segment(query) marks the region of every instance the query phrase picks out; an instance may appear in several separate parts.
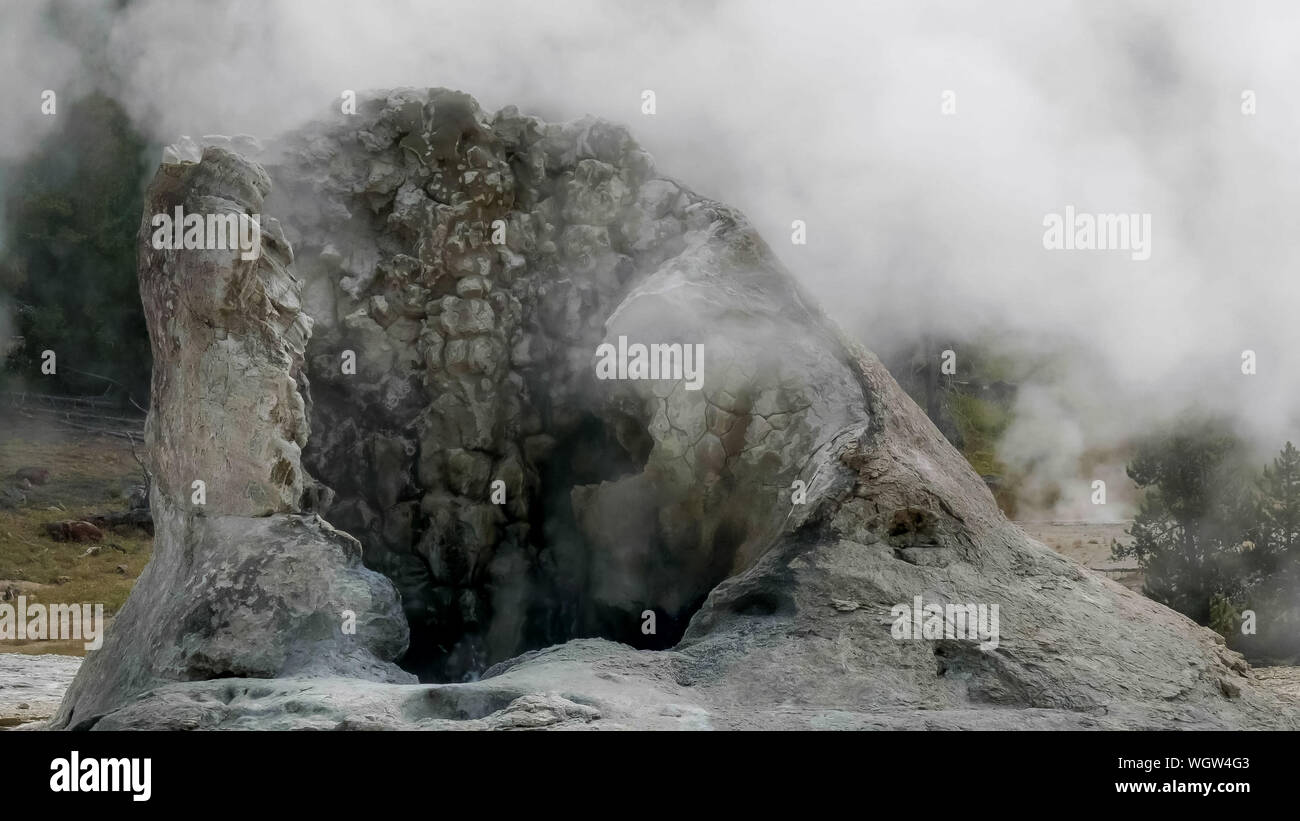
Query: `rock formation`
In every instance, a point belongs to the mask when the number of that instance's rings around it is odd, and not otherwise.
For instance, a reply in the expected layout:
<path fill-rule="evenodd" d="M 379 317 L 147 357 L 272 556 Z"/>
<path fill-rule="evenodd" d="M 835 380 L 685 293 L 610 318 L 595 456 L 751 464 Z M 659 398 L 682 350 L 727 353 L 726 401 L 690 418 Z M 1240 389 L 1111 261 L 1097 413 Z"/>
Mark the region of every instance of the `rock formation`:
<path fill-rule="evenodd" d="M 310 484 L 300 463 L 309 428 L 298 383 L 311 320 L 299 310 L 299 283 L 290 270 L 293 254 L 274 220 L 263 222 L 262 255 L 246 262 L 236 250 L 160 250 L 152 245 L 154 213 L 259 214 L 271 181 L 260 167 L 226 151 L 209 147 L 198 163 L 164 163 L 149 188 L 138 250 L 141 293 L 150 331 L 154 369 L 145 435 L 154 527 L 154 553 L 100 649 L 87 656 L 54 722 L 68 728 L 94 723 L 103 712 L 161 683 L 233 676 L 270 676 L 324 672 L 392 682 L 415 680 L 391 663 L 406 650 L 409 635 L 396 592 L 386 579 L 361 565 L 361 545 L 300 505 Z M 358 615 L 355 633 L 339 628 L 345 609 Z"/>
<path fill-rule="evenodd" d="M 461 92 L 396 90 L 260 148 L 251 140 L 174 147 L 151 187 L 141 234 L 140 278 L 156 357 L 149 434 L 157 551 L 102 648 L 88 659 L 54 723 L 62 727 L 862 728 L 1295 727 L 1296 720 L 1213 633 L 1054 554 L 1002 518 L 986 486 L 870 354 L 847 340 L 805 296 L 742 215 L 661 175 L 625 129 L 594 119 L 551 125 L 508 108 L 490 116 Z M 250 266 L 234 252 L 157 251 L 148 244 L 150 216 L 183 202 L 187 210 L 263 214 L 263 256 Z M 604 344 L 702 346 L 699 390 L 684 379 L 598 379 L 594 360 Z M 896 637 L 896 607 L 916 603 L 999 607 L 998 639 Z M 193 480 L 207 481 L 207 505 L 191 504 Z M 356 613 L 356 635 L 341 630 L 340 611 Z"/>

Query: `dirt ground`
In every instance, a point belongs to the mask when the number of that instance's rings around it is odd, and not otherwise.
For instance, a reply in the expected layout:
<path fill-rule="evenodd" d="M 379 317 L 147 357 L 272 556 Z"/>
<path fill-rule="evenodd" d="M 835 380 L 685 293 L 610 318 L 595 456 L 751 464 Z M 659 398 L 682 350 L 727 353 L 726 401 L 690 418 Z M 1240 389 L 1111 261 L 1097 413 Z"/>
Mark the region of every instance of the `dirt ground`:
<path fill-rule="evenodd" d="M 135 527 L 105 533 L 102 543 L 54 541 L 45 530 L 45 523 L 77 519 L 92 514 L 127 510 L 129 492 L 144 480 L 127 439 L 74 430 L 0 408 L 0 535 L 0 602 L 15 607 L 21 595 L 28 603 L 103 603 L 107 626 L 151 556 L 152 537 Z M 0 730 L 52 716 L 86 652 L 84 640 L 13 640 L 0 640 Z M 14 474 L 28 466 L 49 470 L 48 481 L 43 484 L 22 483 Z"/>
<path fill-rule="evenodd" d="M 1276 666 L 1278 667 L 1261 667 L 1253 668 L 1255 674 L 1260 682 L 1276 693 L 1284 700 L 1300 707 L 1300 667 Z"/>
<path fill-rule="evenodd" d="M 102 542 L 55 541 L 44 528 L 47 523 L 81 519 L 89 515 L 128 510 L 130 489 L 144 480 L 127 439 L 67 430 L 0 410 L 0 599 L 15 605 L 20 595 L 29 603 L 103 603 L 106 617 L 118 611 L 151 555 L 152 538 L 139 528 L 129 527 L 105 533 Z M 85 654 L 79 642 L 0 640 L 0 652 Z M 22 481 L 14 474 L 25 467 L 48 470 L 48 480 L 41 485 Z"/>
<path fill-rule="evenodd" d="M 1032 538 L 1095 571 L 1103 573 L 1113 580 L 1134 591 L 1141 592 L 1143 576 L 1135 560 L 1129 559 L 1117 562 L 1111 558 L 1112 544 L 1117 541 L 1121 544 L 1131 544 L 1132 538 L 1126 533 L 1132 521 L 1096 522 L 1066 521 L 1018 521 L 1014 522 Z"/>

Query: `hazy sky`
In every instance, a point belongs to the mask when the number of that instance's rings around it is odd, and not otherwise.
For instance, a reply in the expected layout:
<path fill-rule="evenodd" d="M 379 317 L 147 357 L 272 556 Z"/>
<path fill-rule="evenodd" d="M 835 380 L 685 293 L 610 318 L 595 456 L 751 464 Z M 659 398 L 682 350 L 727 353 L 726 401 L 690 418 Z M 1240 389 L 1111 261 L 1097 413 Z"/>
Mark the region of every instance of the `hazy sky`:
<path fill-rule="evenodd" d="M 1300 231 L 1300 3 L 1077 2 L 654 2 L 322 2 L 144 0 L 112 15 L 108 2 L 0 4 L 0 88 L 7 116 L 0 119 L 0 149 L 10 158 L 31 147 L 50 124 L 38 111 L 42 88 L 69 94 L 106 82 L 157 140 L 208 133 L 273 135 L 335 105 L 342 89 L 444 85 L 472 93 L 489 110 L 511 103 L 552 120 L 595 114 L 627 124 L 656 158 L 661 171 L 747 212 L 783 260 L 848 330 L 875 346 L 920 330 L 961 335 L 998 328 L 1029 350 L 1066 349 L 1065 366 L 1024 394 L 1022 419 L 1004 447 L 1017 462 L 1050 456 L 1067 476 L 1082 449 L 1101 446 L 1196 402 L 1234 414 L 1270 451 L 1296 433 L 1300 415 Z M 1151 214 L 1151 258 L 1141 263 L 1118 251 L 1050 251 L 1043 249 L 1043 217 L 1071 205 L 1080 212 Z M 790 245 L 790 222 L 807 221 L 808 245 Z M 643 89 L 657 93 L 657 113 L 648 117 L 639 110 Z M 1258 354 L 1258 374 L 1240 373 L 1245 348 Z M 75 41 L 53 36 L 51 6 Z M 1255 92 L 1257 114 L 1242 114 L 1242 92 Z M 956 114 L 940 112 L 945 90 L 955 93 Z"/>

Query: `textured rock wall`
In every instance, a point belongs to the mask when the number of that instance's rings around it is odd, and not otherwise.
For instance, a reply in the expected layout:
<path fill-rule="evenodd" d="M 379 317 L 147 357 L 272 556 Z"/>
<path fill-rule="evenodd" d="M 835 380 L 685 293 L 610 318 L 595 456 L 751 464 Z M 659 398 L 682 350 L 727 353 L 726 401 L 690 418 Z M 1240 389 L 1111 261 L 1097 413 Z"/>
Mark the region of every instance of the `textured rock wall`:
<path fill-rule="evenodd" d="M 296 134 L 268 165 L 307 286 L 305 301 L 318 329 L 308 348 L 313 430 L 307 464 L 336 494 L 325 515 L 365 544 L 366 561 L 396 582 L 414 633 L 409 667 L 453 681 L 524 650 L 584 635 L 605 635 L 644 645 L 671 646 L 709 590 L 769 545 L 784 511 L 773 505 L 818 444 L 862 410 L 861 387 L 842 363 L 820 361 L 826 342 L 808 330 L 812 316 L 741 217 L 661 176 L 624 129 L 595 119 L 551 125 L 508 109 L 491 116 L 458 92 L 401 90 L 363 101 L 358 112 Z M 686 391 L 674 382 L 597 382 L 592 353 L 621 335 L 640 342 L 702 344 L 706 353 L 702 391 Z M 745 287 L 716 294 L 720 271 L 745 271 Z M 645 610 L 657 613 L 656 635 L 640 632 Z M 723 227 L 746 237 L 741 243 L 711 241 Z M 343 351 L 356 352 L 356 373 L 344 372 Z M 504 483 L 505 503 L 491 500 L 495 481 Z"/>
<path fill-rule="evenodd" d="M 157 489 L 168 499 L 190 498 L 194 480 L 205 481 L 209 514 L 255 516 L 296 510 L 303 490 L 300 452 L 307 439 L 307 421 L 297 382 L 312 321 L 300 311 L 297 283 L 287 268 L 293 256 L 275 218 L 263 220 L 260 258 L 246 261 L 234 250 L 162 250 L 153 248 L 153 214 L 210 214 L 261 215 L 263 199 L 272 185 L 263 169 L 221 149 L 209 149 L 200 163 L 163 164 L 151 186 L 139 250 L 141 293 L 150 328 L 155 371 L 148 422 L 149 464 Z"/>

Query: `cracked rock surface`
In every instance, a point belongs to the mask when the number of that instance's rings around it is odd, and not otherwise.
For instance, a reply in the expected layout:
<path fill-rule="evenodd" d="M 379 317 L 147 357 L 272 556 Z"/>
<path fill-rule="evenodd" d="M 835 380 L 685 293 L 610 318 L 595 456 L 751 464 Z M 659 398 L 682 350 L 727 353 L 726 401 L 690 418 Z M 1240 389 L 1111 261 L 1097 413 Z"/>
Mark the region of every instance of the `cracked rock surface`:
<path fill-rule="evenodd" d="M 156 356 L 149 436 L 160 525 L 155 558 L 65 701 L 57 726 L 180 728 L 1296 728 L 1297 718 L 1214 633 L 1057 555 L 1004 520 L 983 483 L 871 354 L 847 340 L 803 293 L 742 215 L 662 175 L 625 129 L 594 119 L 549 124 L 509 108 L 490 115 L 461 92 L 409 89 L 377 94 L 346 115 L 289 134 L 249 160 L 230 143 L 173 150 L 150 190 L 147 216 L 174 200 L 261 213 L 267 251 L 250 271 L 210 253 L 142 251 L 140 273 Z M 682 379 L 599 380 L 592 360 L 599 345 L 621 341 L 703 346 L 699 391 Z M 965 638 L 894 639 L 891 609 L 919 597 L 927 604 L 998 605 L 1001 631 L 995 647 Z M 209 476 L 206 513 L 189 505 L 191 480 Z M 341 634 L 334 610 L 355 611 L 357 634 Z"/>
<path fill-rule="evenodd" d="M 335 495 L 322 513 L 365 545 L 366 563 L 395 581 L 413 632 L 406 666 L 433 680 L 460 681 L 518 653 L 581 636 L 605 636 L 643 647 L 671 647 L 711 588 L 765 551 L 791 510 L 778 502 L 818 448 L 844 427 L 866 418 L 862 387 L 831 335 L 741 215 L 661 175 L 624 128 L 594 119 L 551 125 L 508 108 L 491 116 L 458 91 L 397 90 L 362 103 L 358 114 L 310 127 L 280 142 L 266 162 L 275 187 L 267 206 L 282 217 L 315 331 L 307 347 L 312 435 L 303 462 Z M 688 390 L 684 380 L 601 381 L 594 376 L 593 353 L 620 340 L 703 347 L 700 390 Z M 655 613 L 655 634 L 641 632 L 645 612 Z"/>

